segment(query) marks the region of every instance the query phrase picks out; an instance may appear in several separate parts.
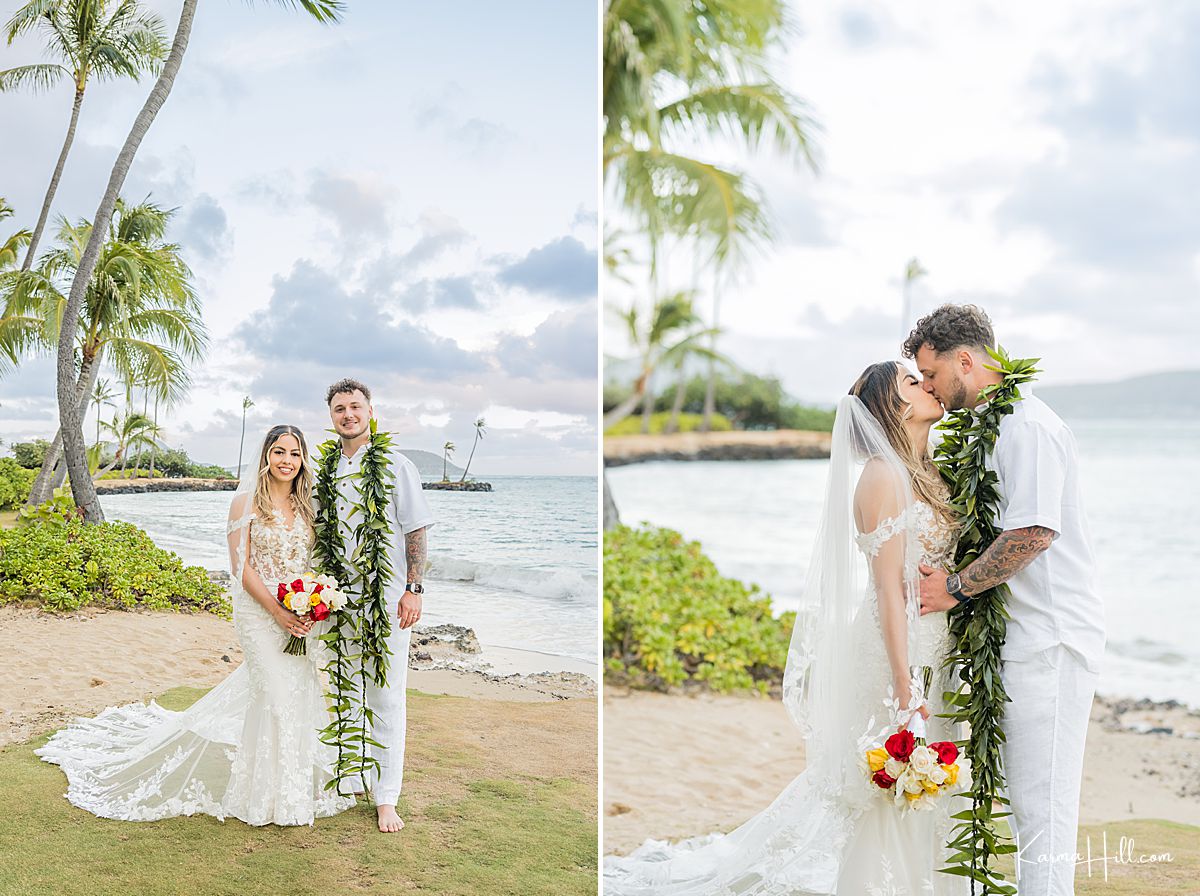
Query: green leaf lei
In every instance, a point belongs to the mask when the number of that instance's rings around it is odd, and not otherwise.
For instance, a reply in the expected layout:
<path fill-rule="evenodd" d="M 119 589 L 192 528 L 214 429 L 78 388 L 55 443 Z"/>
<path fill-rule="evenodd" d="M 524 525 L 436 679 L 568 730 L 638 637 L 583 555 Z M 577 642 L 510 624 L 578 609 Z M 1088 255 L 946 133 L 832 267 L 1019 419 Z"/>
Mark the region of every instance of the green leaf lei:
<path fill-rule="evenodd" d="M 358 546 L 348 563 L 337 510 L 339 498 L 336 473 L 341 451 L 340 439 L 330 439 L 319 446 L 315 491 L 319 504 L 315 522 L 314 563 L 319 571 L 334 578 L 349 598 L 344 609 L 332 614 L 330 631 L 321 636 L 333 655 L 324 668 L 329 677 L 332 721 L 319 735 L 322 742 L 337 748 L 337 760 L 333 778 L 325 787 L 332 790 L 343 780 L 357 777 L 366 791 L 368 771 L 378 771 L 379 762 L 369 754 L 369 747 L 384 748 L 370 735 L 375 716 L 366 703 L 365 692 L 368 676 L 378 687 L 386 686 L 389 658 L 387 639 L 392 628 L 384 592 L 393 575 L 389 554 L 391 527 L 387 512 L 394 484 L 390 454 L 392 450 L 391 433 L 378 431 L 376 420 L 370 420 L 370 438 L 362 450 L 360 470 L 351 477 L 359 480 L 360 501 L 352 506 L 361 516 L 355 531 Z"/>
<path fill-rule="evenodd" d="M 964 795 L 972 800 L 971 808 L 953 815 L 958 822 L 948 845 L 953 851 L 943 872 L 971 878 L 971 894 L 1013 894 L 1017 892 L 994 865 L 996 856 L 1015 853 L 1018 847 L 996 830 L 995 821 L 1011 813 L 993 811 L 994 803 L 1009 804 L 999 792 L 1005 783 L 999 748 L 1004 741 L 1003 722 L 1007 697 L 1001 679 L 1001 651 L 1006 635 L 1008 585 L 1003 583 L 970 598 L 947 615 L 953 649 L 946 663 L 958 670 L 959 690 L 945 693 L 949 719 L 970 724 L 970 738 L 961 744 L 971 764 L 972 790 Z M 1003 374 L 1002 382 L 981 390 L 980 399 L 988 403 L 980 409 L 955 410 L 939 428 L 946 434 L 933 459 L 951 492 L 951 506 L 961 521 L 955 568 L 959 572 L 981 555 L 1001 533 L 995 522 L 999 494 L 996 474 L 985 467 L 998 437 L 1000 422 L 1021 398 L 1019 387 L 1041 372 L 1035 366 L 1039 359 L 1010 359 L 1001 346 L 988 352 L 996 363 L 985 368 Z"/>

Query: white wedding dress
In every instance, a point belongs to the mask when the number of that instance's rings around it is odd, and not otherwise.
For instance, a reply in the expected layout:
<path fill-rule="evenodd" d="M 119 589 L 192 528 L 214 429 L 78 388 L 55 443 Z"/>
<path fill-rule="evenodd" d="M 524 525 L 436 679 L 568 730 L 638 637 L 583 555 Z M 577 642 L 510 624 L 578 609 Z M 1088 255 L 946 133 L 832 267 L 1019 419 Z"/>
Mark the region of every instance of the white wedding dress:
<path fill-rule="evenodd" d="M 957 896 L 969 892 L 966 878 L 939 873 L 950 853 L 945 846 L 954 822 L 949 816 L 970 806 L 966 799 L 944 794 L 931 810 L 902 812 L 871 782 L 861 757 L 867 741 L 876 747 L 908 717 L 891 697 L 891 674 L 875 587 L 877 567 L 890 551 L 895 568 L 903 563 L 905 581 L 915 588 L 919 563 L 944 569 L 952 558 L 956 537 L 927 504 L 912 499 L 904 484 L 898 512 L 882 520 L 865 535 L 857 532 L 846 509 L 853 491 L 855 453 L 879 454 L 890 450 L 858 401 L 848 396 L 838 410 L 828 499 L 807 587 L 824 599 L 815 616 L 797 622 L 785 678 L 785 702 L 807 737 L 807 766 L 766 809 L 728 834 L 712 834 L 676 843 L 650 840 L 629 855 L 604 858 L 604 896 L 828 896 Z M 919 602 L 910 586 L 902 617 L 909 667 L 931 666 L 934 678 L 924 701 L 928 707 L 927 742 L 959 739 L 961 735 L 936 715 L 945 711 L 941 695 L 953 686 L 942 664 L 951 646 L 944 612 L 919 616 Z M 867 568 L 866 588 L 855 588 L 854 566 Z M 960 785 L 968 780 L 963 757 Z"/>
<path fill-rule="evenodd" d="M 229 529 L 233 571 L 232 603 L 235 629 L 244 652 L 244 662 L 224 681 L 182 713 L 166 710 L 154 702 L 109 708 L 95 718 L 77 720 L 36 751 L 43 760 L 60 765 L 70 781 L 66 796 L 73 804 L 103 818 L 144 822 L 200 812 L 222 820 L 231 816 L 252 825 L 311 825 L 314 818 L 333 815 L 356 804 L 354 798 L 325 789 L 335 758 L 333 749 L 319 742 L 318 733 L 329 721 L 319 668 L 323 648 L 310 631 L 307 657 L 283 653 L 288 637 L 266 610 L 240 587 L 242 563 L 247 561 L 271 590 L 278 583 L 291 581 L 310 568 L 311 531 L 298 513 L 290 527 L 277 510 L 273 519 L 264 522 L 251 512 L 231 519 Z"/>

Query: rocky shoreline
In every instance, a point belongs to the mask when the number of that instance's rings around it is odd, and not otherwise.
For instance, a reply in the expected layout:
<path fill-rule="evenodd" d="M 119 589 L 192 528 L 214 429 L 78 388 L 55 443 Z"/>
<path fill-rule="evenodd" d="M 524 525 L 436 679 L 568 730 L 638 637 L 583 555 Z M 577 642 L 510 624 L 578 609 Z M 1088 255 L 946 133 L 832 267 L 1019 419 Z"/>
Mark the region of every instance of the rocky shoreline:
<path fill-rule="evenodd" d="M 98 494 L 122 494 L 172 492 L 235 491 L 239 481 L 235 479 L 169 478 L 143 478 L 124 480 L 117 479 L 96 481 L 95 486 Z"/>
<path fill-rule="evenodd" d="M 429 490 L 467 491 L 480 492 L 490 492 L 494 490 L 490 483 L 476 480 L 466 482 L 452 481 L 428 481 L 422 482 L 422 489 Z"/>
<path fill-rule="evenodd" d="M 818 459 L 830 457 L 831 433 L 795 430 L 769 431 L 692 432 L 655 435 L 605 436 L 603 443 L 605 466 L 616 466 L 654 460 L 690 461 L 695 460 L 745 460 Z"/>

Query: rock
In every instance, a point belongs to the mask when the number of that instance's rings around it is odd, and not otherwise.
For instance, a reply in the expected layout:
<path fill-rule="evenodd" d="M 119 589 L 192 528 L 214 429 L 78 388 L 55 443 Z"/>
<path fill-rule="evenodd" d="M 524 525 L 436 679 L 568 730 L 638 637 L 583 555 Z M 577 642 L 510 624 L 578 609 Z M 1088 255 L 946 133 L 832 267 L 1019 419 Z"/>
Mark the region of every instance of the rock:
<path fill-rule="evenodd" d="M 460 652 L 470 654 L 480 654 L 482 650 L 473 630 L 465 627 L 448 624 L 433 626 L 418 626 L 414 628 L 412 643 L 423 647 L 429 646 L 446 645 Z"/>
<path fill-rule="evenodd" d="M 422 483 L 422 488 L 426 490 L 439 490 L 485 492 L 489 492 L 493 491 L 492 485 L 486 482 L 475 480 L 465 482 L 451 481 L 447 482 L 441 481 L 430 481 Z"/>
<path fill-rule="evenodd" d="M 239 482 L 235 479 L 164 478 L 155 479 L 111 480 L 100 480 L 95 483 L 97 494 L 215 491 L 235 491 Z"/>
<path fill-rule="evenodd" d="M 229 655 L 225 654 L 226 655 L 222 655 L 221 659 L 222 661 L 227 663 L 231 663 L 232 661 L 231 657 Z"/>

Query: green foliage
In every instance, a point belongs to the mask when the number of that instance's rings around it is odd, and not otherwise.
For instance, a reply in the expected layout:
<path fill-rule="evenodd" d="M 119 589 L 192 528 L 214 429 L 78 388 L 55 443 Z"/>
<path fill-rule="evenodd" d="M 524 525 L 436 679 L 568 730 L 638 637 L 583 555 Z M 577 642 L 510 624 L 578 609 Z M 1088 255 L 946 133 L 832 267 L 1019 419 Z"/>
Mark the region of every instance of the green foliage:
<path fill-rule="evenodd" d="M 49 449 L 50 443 L 47 439 L 36 439 L 31 442 L 12 443 L 10 446 L 15 460 L 21 467 L 34 470 L 39 470 L 44 462 L 45 453 Z"/>
<path fill-rule="evenodd" d="M 54 490 L 50 499 L 34 507 L 23 506 L 18 510 L 17 527 L 42 526 L 54 529 L 64 528 L 72 520 L 79 520 L 81 516 L 73 498 L 69 485 L 63 485 Z"/>
<path fill-rule="evenodd" d="M 33 523 L 0 532 L 0 603 L 34 598 L 55 611 L 71 611 L 86 605 L 163 610 L 204 610 L 229 618 L 232 609 L 223 589 L 210 581 L 202 567 L 185 567 L 177 555 L 157 547 L 145 532 L 128 523 L 116 522 L 87 525 L 75 516 L 56 524 Z"/>
<path fill-rule="evenodd" d="M 778 378 L 744 373 L 736 376 L 717 375 L 714 390 L 714 404 L 716 412 L 727 418 L 735 429 L 769 430 L 794 429 L 832 432 L 834 411 L 803 405 L 787 394 Z M 706 377 L 694 376 L 685 385 L 684 413 L 703 414 L 706 385 Z M 630 394 L 629 388 L 609 383 L 604 388 L 604 407 L 606 412 L 616 406 Z M 674 403 L 675 389 L 673 385 L 663 389 L 656 398 L 655 411 L 669 411 Z"/>
<path fill-rule="evenodd" d="M 379 765 L 368 749 L 381 746 L 369 735 L 375 719 L 364 695 L 368 676 L 378 687 L 386 684 L 389 654 L 386 642 L 392 628 L 384 592 L 393 575 L 389 554 L 391 525 L 387 512 L 395 479 L 390 467 L 391 433 L 378 431 L 376 419 L 370 420 L 370 438 L 363 448 L 360 469 L 354 476 L 357 481 L 360 500 L 352 506 L 359 522 L 355 530 L 356 549 L 349 563 L 337 511 L 340 500 L 335 478 L 342 445 L 334 438 L 319 446 L 315 492 L 319 507 L 315 523 L 314 564 L 319 572 L 333 577 L 347 597 L 346 607 L 332 615 L 333 626 L 321 639 L 328 645 L 332 657 L 322 670 L 329 675 L 331 722 L 319 735 L 322 742 L 337 749 L 336 773 L 326 787 L 331 789 L 346 779 L 359 778 L 365 791 L 367 774 Z M 481 417 L 476 423 L 477 434 L 484 424 Z"/>
<path fill-rule="evenodd" d="M 689 681 L 701 682 L 718 692 L 754 689 L 763 692 L 781 682 L 795 613 L 773 616 L 770 597 L 734 579 L 721 576 L 696 542 L 688 542 L 678 533 L 668 529 L 619 526 L 605 533 L 603 610 L 605 673 L 640 686 L 663 689 Z"/>
<path fill-rule="evenodd" d="M 1017 893 L 996 865 L 997 858 L 1016 849 L 997 829 L 997 820 L 1008 814 L 993 811 L 994 801 L 1006 806 L 1000 746 L 1003 741 L 1004 704 L 1009 701 L 1001 680 L 1001 651 L 1006 635 L 1008 584 L 1003 584 L 973 596 L 949 614 L 948 623 L 954 646 L 947 663 L 957 668 L 961 683 L 957 692 L 946 694 L 950 720 L 969 723 L 970 736 L 964 747 L 972 769 L 972 808 L 954 816 L 958 820 L 949 847 L 955 851 L 946 872 L 966 877 L 980 885 L 982 895 Z M 987 403 L 978 413 L 968 407 L 954 412 L 940 427 L 946 436 L 935 452 L 935 460 L 950 490 L 952 506 L 962 525 L 956 553 L 956 570 L 962 570 L 981 555 L 1001 533 L 994 521 L 1000 498 L 996 474 L 985 465 L 998 437 L 1000 423 L 1021 397 L 1019 387 L 1040 372 L 1035 366 L 1038 359 L 1011 360 L 1002 348 L 988 351 L 997 365 L 986 368 L 1003 374 L 1003 381 L 980 392 Z"/>
<path fill-rule="evenodd" d="M 28 497 L 33 483 L 37 474 L 36 470 L 26 468 L 13 458 L 0 458 L 0 510 L 12 510 L 21 506 Z"/>
<path fill-rule="evenodd" d="M 642 416 L 638 414 L 626 418 L 604 431 L 606 436 L 641 434 L 642 430 Z M 682 413 L 679 418 L 677 431 L 688 432 L 699 430 L 704 418 L 701 414 Z M 670 412 L 658 412 L 651 415 L 650 430 L 652 434 L 663 433 L 671 417 Z M 729 420 L 722 415 L 716 414 L 710 422 L 710 431 L 729 431 L 733 428 Z"/>

